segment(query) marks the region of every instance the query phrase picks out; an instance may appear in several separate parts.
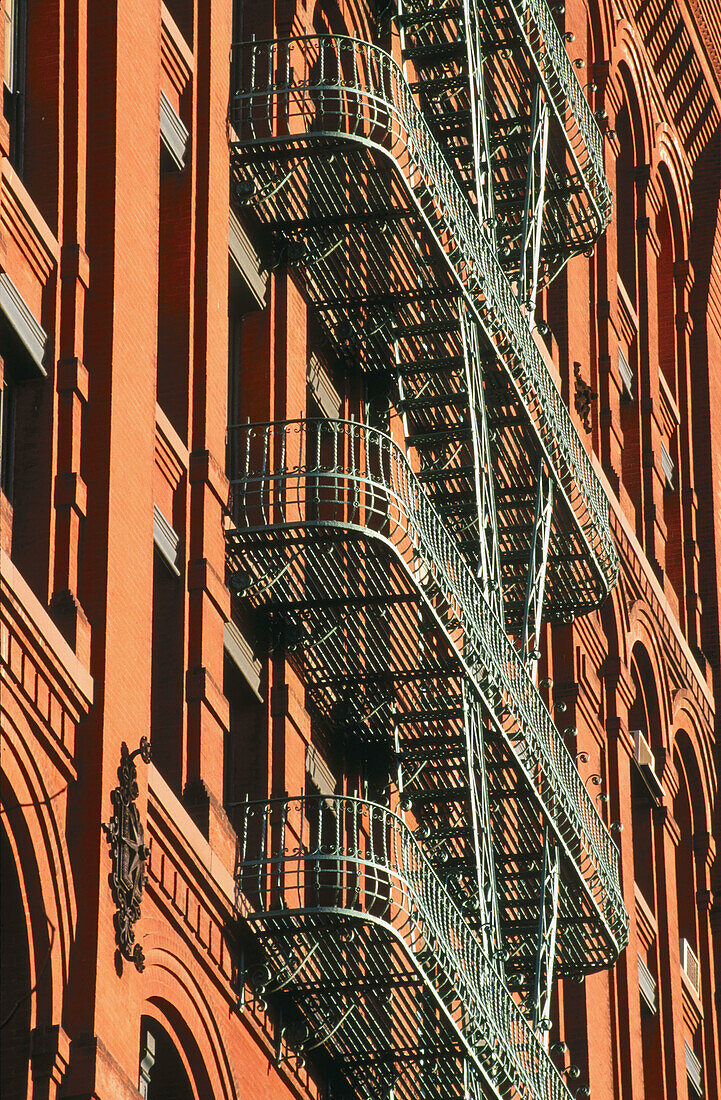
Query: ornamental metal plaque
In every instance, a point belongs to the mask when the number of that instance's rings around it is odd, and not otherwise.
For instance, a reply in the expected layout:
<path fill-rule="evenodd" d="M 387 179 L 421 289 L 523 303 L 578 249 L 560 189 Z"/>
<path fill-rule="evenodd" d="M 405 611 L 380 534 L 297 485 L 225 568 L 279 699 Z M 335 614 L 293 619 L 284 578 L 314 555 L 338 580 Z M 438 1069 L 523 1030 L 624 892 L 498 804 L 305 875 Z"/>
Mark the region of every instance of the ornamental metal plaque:
<path fill-rule="evenodd" d="M 140 916 L 140 904 L 147 879 L 146 866 L 149 850 L 144 843 L 144 831 L 136 804 L 138 795 L 137 772 L 134 758 L 139 755 L 146 764 L 151 760 L 150 740 L 143 736 L 138 749 L 130 753 L 124 741 L 121 746 L 121 760 L 118 772 L 119 785 L 110 793 L 115 812 L 110 822 L 102 826 L 109 844 L 112 864 L 109 880 L 116 908 L 114 922 L 118 952 L 117 958 L 119 971 L 122 971 L 122 960 L 126 959 L 133 962 L 138 971 L 143 971 L 145 964 L 143 949 L 135 940 L 133 926 Z"/>

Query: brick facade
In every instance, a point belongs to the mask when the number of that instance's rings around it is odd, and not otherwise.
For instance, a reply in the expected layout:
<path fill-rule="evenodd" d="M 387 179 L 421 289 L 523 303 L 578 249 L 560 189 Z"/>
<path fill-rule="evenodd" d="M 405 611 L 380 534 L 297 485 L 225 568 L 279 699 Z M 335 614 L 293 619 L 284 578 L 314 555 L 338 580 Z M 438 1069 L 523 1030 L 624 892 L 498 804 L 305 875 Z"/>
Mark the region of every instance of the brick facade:
<path fill-rule="evenodd" d="M 341 353 L 339 327 L 331 339 L 290 248 L 280 249 L 258 195 L 249 202 L 230 169 L 233 90 L 240 78 L 230 43 L 331 33 L 372 41 L 403 62 L 398 23 L 381 3 L 232 0 L 65 0 L 5 0 L 4 57 L 14 50 L 0 131 L 0 237 L 3 488 L 0 492 L 0 715 L 2 728 L 3 962 L 0 1091 L 4 1098 L 192 1097 L 198 1100 L 340 1097 L 346 1093 L 322 1036 L 299 1043 L 277 974 L 266 977 L 239 870 L 244 800 L 373 795 L 385 757 L 340 736 L 314 699 L 294 640 L 238 590 L 244 578 L 226 563 L 238 464 L 236 425 L 321 417 L 359 423 L 375 417 L 402 446 L 406 429 L 398 398 Z M 721 961 L 717 712 L 721 675 L 721 18 L 711 0 L 569 0 L 555 19 L 602 130 L 614 215 L 591 255 L 575 255 L 538 298 L 534 339 L 610 503 L 610 529 L 620 562 L 619 581 L 596 611 L 542 628 L 538 684 L 597 808 L 618 844 L 621 887 L 629 919 L 629 943 L 612 968 L 558 981 L 551 1004 L 550 1057 L 573 1094 L 608 1100 L 720 1097 Z M 145 736 L 152 742 L 151 764 L 136 756 L 139 818 L 150 853 L 136 936 L 146 958 L 143 971 L 118 957 L 107 836 L 123 743 L 133 752 Z M 363 648 L 364 610 L 345 619 L 342 648 Z M 400 608 L 387 618 L 389 652 L 406 627 Z M 300 437 L 290 434 L 288 467 L 301 468 Z M 640 767 L 638 730 L 650 747 L 652 764 Z M 420 637 L 436 595 L 411 629 Z M 391 785 L 391 807 L 403 810 L 402 792 Z M 365 253 L 347 279 L 363 279 Z M 371 564 L 358 589 L 367 597 Z"/>

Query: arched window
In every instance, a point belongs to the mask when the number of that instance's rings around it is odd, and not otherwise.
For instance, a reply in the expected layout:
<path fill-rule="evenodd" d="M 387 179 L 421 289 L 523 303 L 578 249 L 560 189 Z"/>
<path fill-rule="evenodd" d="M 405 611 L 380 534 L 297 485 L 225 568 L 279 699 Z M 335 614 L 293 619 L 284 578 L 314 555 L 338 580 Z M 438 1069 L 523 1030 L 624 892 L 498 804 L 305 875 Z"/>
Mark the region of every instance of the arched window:
<path fill-rule="evenodd" d="M 683 578 L 684 573 L 680 502 L 680 417 L 678 406 L 677 348 L 676 319 L 677 309 L 674 273 L 674 244 L 671 220 L 668 208 L 665 203 L 657 218 L 656 227 L 660 247 L 657 262 L 657 313 L 660 427 L 661 433 L 661 470 L 664 481 L 663 512 L 666 535 L 664 570 L 671 589 L 666 595 L 675 599 L 677 614 L 681 614 L 684 604 Z"/>
<path fill-rule="evenodd" d="M 637 301 L 635 204 L 635 155 L 632 128 L 628 107 L 624 104 L 618 113 L 615 124 L 615 128 L 619 145 L 619 153 L 616 163 L 615 195 L 616 199 L 616 217 L 618 248 L 617 269 L 625 289 L 634 307 Z"/>
<path fill-rule="evenodd" d="M 195 1095 L 181 1057 L 173 1041 L 163 1027 L 155 1019 L 144 1015 L 141 1020 L 141 1036 L 138 1089 L 144 1100 L 195 1100 Z"/>
<path fill-rule="evenodd" d="M 20 884 L 11 845 L 4 827 L 0 836 L 0 911 L 2 930 L 0 941 L 0 969 L 2 976 L 0 983 L 0 1095 L 6 1097 L 27 1096 L 30 1053 L 31 1012 L 32 1006 L 30 957 L 26 921 Z"/>
<path fill-rule="evenodd" d="M 652 668 L 648 655 L 640 644 L 634 647 L 631 671 L 635 692 L 634 700 L 629 712 L 629 730 L 634 740 L 635 766 L 632 770 L 632 814 L 634 873 L 636 883 L 650 909 L 655 913 L 656 905 L 654 868 L 655 864 L 654 843 L 651 812 L 660 790 L 655 774 L 655 751 L 661 747 L 660 713 Z"/>
<path fill-rule="evenodd" d="M 707 1022 L 697 1002 L 709 1003 L 709 986 L 707 929 L 701 921 L 698 900 L 700 891 L 705 885 L 696 856 L 696 840 L 707 831 L 700 780 L 694 751 L 690 739 L 683 731 L 677 735 L 673 759 L 679 782 L 673 805 L 673 813 L 679 832 L 675 863 L 676 877 L 676 906 L 678 925 L 681 976 L 686 1004 L 684 1019 L 686 1028 L 685 1041 L 687 1070 L 691 1081 L 703 1081 L 703 1066 L 705 1049 L 704 1032 Z M 696 1085 L 691 1084 L 689 1096 L 696 1095 Z M 713 1049 L 712 1030 L 708 1036 Z"/>
<path fill-rule="evenodd" d="M 638 769 L 633 767 L 631 782 L 632 808 L 632 833 L 635 882 L 652 911 L 655 910 L 655 898 L 653 868 L 653 841 L 651 819 L 651 805 L 646 787 Z M 634 702 L 629 714 L 629 728 L 635 738 L 640 733 L 645 738 L 648 727 L 646 710 L 640 678 L 636 667 L 632 667 L 632 674 L 635 690 Z"/>
<path fill-rule="evenodd" d="M 653 811 L 661 796 L 661 787 L 656 776 L 656 753 L 662 746 L 660 711 L 652 665 L 643 646 L 638 644 L 634 647 L 631 671 L 635 697 L 629 713 L 629 728 L 634 740 L 634 761 L 631 778 L 634 875 L 636 886 L 652 915 L 649 923 L 655 923 L 659 902 L 656 889 L 656 838 L 654 834 Z M 639 941 L 639 985 L 646 992 L 641 994 L 641 1040 L 645 1096 L 660 1096 L 663 1088 L 660 1070 L 662 1063 L 662 1050 L 658 1008 L 659 971 L 658 958 L 658 942 L 654 938 L 649 942 Z M 637 913 L 641 903 L 636 894 Z"/>
<path fill-rule="evenodd" d="M 621 428 L 623 440 L 621 463 L 622 482 L 634 507 L 634 525 L 637 536 L 642 537 L 643 519 L 642 496 L 642 478 L 638 344 L 636 221 L 635 169 L 636 156 L 631 114 L 625 102 L 617 114 L 615 125 L 619 147 L 615 177 L 615 189 L 617 240 L 617 282 L 619 326 L 618 363 L 619 382 L 622 394 L 621 413 Z"/>
<path fill-rule="evenodd" d="M 697 956 L 700 951 L 700 935 L 699 912 L 697 901 L 700 890 L 705 889 L 706 884 L 699 880 L 699 866 L 696 858 L 692 858 L 697 838 L 702 839 L 708 828 L 705 813 L 705 805 L 695 753 L 688 735 L 682 731 L 677 734 L 673 758 L 674 764 L 679 781 L 679 787 L 674 799 L 673 814 L 679 829 L 680 839 L 676 854 L 677 895 L 679 936 L 688 943 Z"/>
<path fill-rule="evenodd" d="M 676 850 L 676 885 L 679 938 L 689 944 L 695 954 L 698 955 L 698 935 L 696 906 L 695 902 L 697 891 L 695 868 L 695 862 L 692 856 L 694 831 L 690 798 L 685 777 L 685 770 L 677 749 L 674 753 L 674 764 L 680 780 L 678 791 L 674 799 L 673 815 L 680 832 L 680 840 Z"/>

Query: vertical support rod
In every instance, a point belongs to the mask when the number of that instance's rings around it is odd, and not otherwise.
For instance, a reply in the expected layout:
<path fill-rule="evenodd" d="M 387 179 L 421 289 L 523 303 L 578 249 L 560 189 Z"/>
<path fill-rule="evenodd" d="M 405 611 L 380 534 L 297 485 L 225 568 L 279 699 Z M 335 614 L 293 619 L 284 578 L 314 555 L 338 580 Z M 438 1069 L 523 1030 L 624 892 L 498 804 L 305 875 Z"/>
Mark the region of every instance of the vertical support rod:
<path fill-rule="evenodd" d="M 533 1006 L 533 1027 L 540 1032 L 539 1039 L 547 1048 L 548 1044 L 548 1031 L 547 1022 L 549 1018 L 554 975 L 560 878 L 560 856 L 558 848 L 546 825 L 544 832 L 542 875 Z"/>
<path fill-rule="evenodd" d="M 464 16 L 473 150 L 475 183 L 478 217 L 495 245 L 496 233 L 495 210 L 490 141 L 483 69 L 483 54 L 478 16 L 479 6 L 471 0 L 464 0 Z"/>
<path fill-rule="evenodd" d="M 545 196 L 546 171 L 550 114 L 548 106 L 544 98 L 540 83 L 536 81 L 534 85 L 528 162 L 522 227 L 519 280 L 519 297 L 525 309 L 529 327 L 533 327 L 538 284 L 540 253 L 543 229 L 543 212 Z"/>
<path fill-rule="evenodd" d="M 462 336 L 469 413 L 473 440 L 477 518 L 479 533 L 479 555 L 478 576 L 487 600 L 503 624 L 504 618 L 500 557 L 493 471 L 477 328 L 474 321 L 469 317 L 464 304 L 459 301 L 459 317 Z"/>
<path fill-rule="evenodd" d="M 522 656 L 529 671 L 533 672 L 539 656 L 540 635 L 553 505 L 553 483 L 541 458 L 538 468 L 534 521 L 532 530 L 524 609 L 524 615 L 522 633 Z"/>
<path fill-rule="evenodd" d="M 470 696 L 468 687 L 464 683 L 463 692 L 464 728 L 466 736 L 473 831 L 475 852 L 480 926 L 485 950 L 491 958 L 501 949 L 502 943 L 490 816 L 490 806 L 484 748 L 483 717 L 480 702 Z"/>

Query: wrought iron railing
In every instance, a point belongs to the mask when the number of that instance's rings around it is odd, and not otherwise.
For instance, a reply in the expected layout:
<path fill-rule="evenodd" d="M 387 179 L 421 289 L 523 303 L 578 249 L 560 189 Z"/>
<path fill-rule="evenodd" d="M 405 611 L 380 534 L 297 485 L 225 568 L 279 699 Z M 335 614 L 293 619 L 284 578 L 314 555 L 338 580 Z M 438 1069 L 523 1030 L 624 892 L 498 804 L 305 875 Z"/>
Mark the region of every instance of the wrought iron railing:
<path fill-rule="evenodd" d="M 493 346 L 536 433 L 538 443 L 556 475 L 558 494 L 566 501 L 608 586 L 616 582 L 618 564 L 608 525 L 608 501 L 561 396 L 544 363 L 510 285 L 479 222 L 465 198 L 415 101 L 400 68 L 385 51 L 362 41 L 334 36 L 247 43 L 240 48 L 242 81 L 231 106 L 232 142 L 244 170 L 262 183 L 256 201 L 267 200 L 279 220 L 310 224 L 314 215 L 311 197 L 299 200 L 293 193 L 293 167 L 283 173 L 277 162 L 283 148 L 292 149 L 293 156 L 333 158 L 333 149 L 349 141 L 388 157 L 398 173 L 408 200 L 429 231 L 438 253 L 462 289 Z M 358 218 L 358 211 L 343 210 L 343 187 L 340 181 L 336 189 L 340 204 L 336 217 Z M 271 167 L 264 180 L 262 162 L 265 154 Z"/>
<path fill-rule="evenodd" d="M 457 75 L 477 57 L 478 72 L 465 72 L 469 85 L 484 80 L 487 125 L 495 130 L 491 161 L 496 175 L 496 196 L 502 208 L 508 209 L 508 184 L 513 179 L 522 189 L 519 199 L 521 208 L 526 164 L 516 168 L 516 158 L 527 152 L 531 122 L 529 84 L 539 80 L 554 122 L 546 175 L 548 182 L 544 214 L 542 281 L 554 277 L 571 256 L 589 248 L 601 234 L 610 220 L 611 197 L 604 171 L 603 140 L 596 120 L 567 55 L 565 45 L 545 0 L 507 0 L 506 4 L 482 0 L 476 13 L 474 5 L 440 5 L 431 0 L 401 0 L 399 5 L 405 55 L 415 64 L 413 88 L 420 94 L 421 103 L 451 162 L 459 150 L 453 142 L 457 133 L 453 109 L 457 101 L 457 84 L 448 82 L 448 65 Z M 502 219 L 496 224 L 503 237 L 513 225 Z M 506 270 L 512 269 L 512 249 L 507 239 Z M 452 137 L 445 146 L 443 128 L 451 126 Z M 457 49 L 470 34 L 471 50 Z M 443 101 L 440 109 L 432 102 L 436 95 Z M 476 173 L 467 183 L 474 189 Z M 506 133 L 506 141 L 496 135 Z"/>
<path fill-rule="evenodd" d="M 433 607 L 475 688 L 505 740 L 570 859 L 577 868 L 619 950 L 627 936 L 626 915 L 619 885 L 617 850 L 540 695 L 473 575 L 415 476 L 403 452 L 384 432 L 355 422 L 317 420 L 248 425 L 232 430 L 230 448 L 235 471 L 231 480 L 231 511 L 237 528 L 227 534 L 230 541 L 265 529 L 284 527 L 359 529 L 391 545 Z M 269 590 L 279 581 L 277 576 L 260 576 L 246 585 L 246 592 Z"/>
<path fill-rule="evenodd" d="M 239 909 L 247 920 L 258 925 L 272 972 L 271 983 L 292 993 L 302 1009 L 305 1000 L 316 1032 L 326 1035 L 330 1052 L 344 1065 L 373 1064 L 374 1057 L 394 1060 L 393 1042 L 400 1044 L 410 1075 L 427 1074 L 426 1082 L 396 1082 L 401 1095 L 418 1096 L 423 1083 L 433 1096 L 434 1073 L 441 1068 L 438 1096 L 467 1095 L 467 1072 L 486 1079 L 497 1096 L 553 1100 L 571 1100 L 568 1089 L 495 968 L 401 818 L 387 808 L 348 796 L 282 799 L 240 806 L 236 875 Z M 339 1014 L 339 997 L 324 1000 L 323 988 L 343 989 L 350 1000 Z M 379 948 L 377 932 L 382 928 L 401 950 Z M 444 1022 L 441 1032 L 424 1026 L 424 1015 L 437 1021 L 439 1008 Z M 411 1057 L 414 1041 L 427 1063 Z M 323 1019 L 323 1009 L 333 1007 L 332 1019 Z M 305 936 L 306 921 L 318 935 Z M 414 999 L 414 985 L 426 995 Z"/>
<path fill-rule="evenodd" d="M 588 192 L 598 206 L 601 232 L 607 227 L 611 215 L 612 203 L 604 166 L 603 136 L 570 61 L 563 41 L 546 0 L 509 0 L 509 7 L 513 14 L 518 32 L 523 38 L 551 103 L 566 132 L 570 152 Z M 492 6 L 488 4 L 489 15 L 492 19 Z"/>

